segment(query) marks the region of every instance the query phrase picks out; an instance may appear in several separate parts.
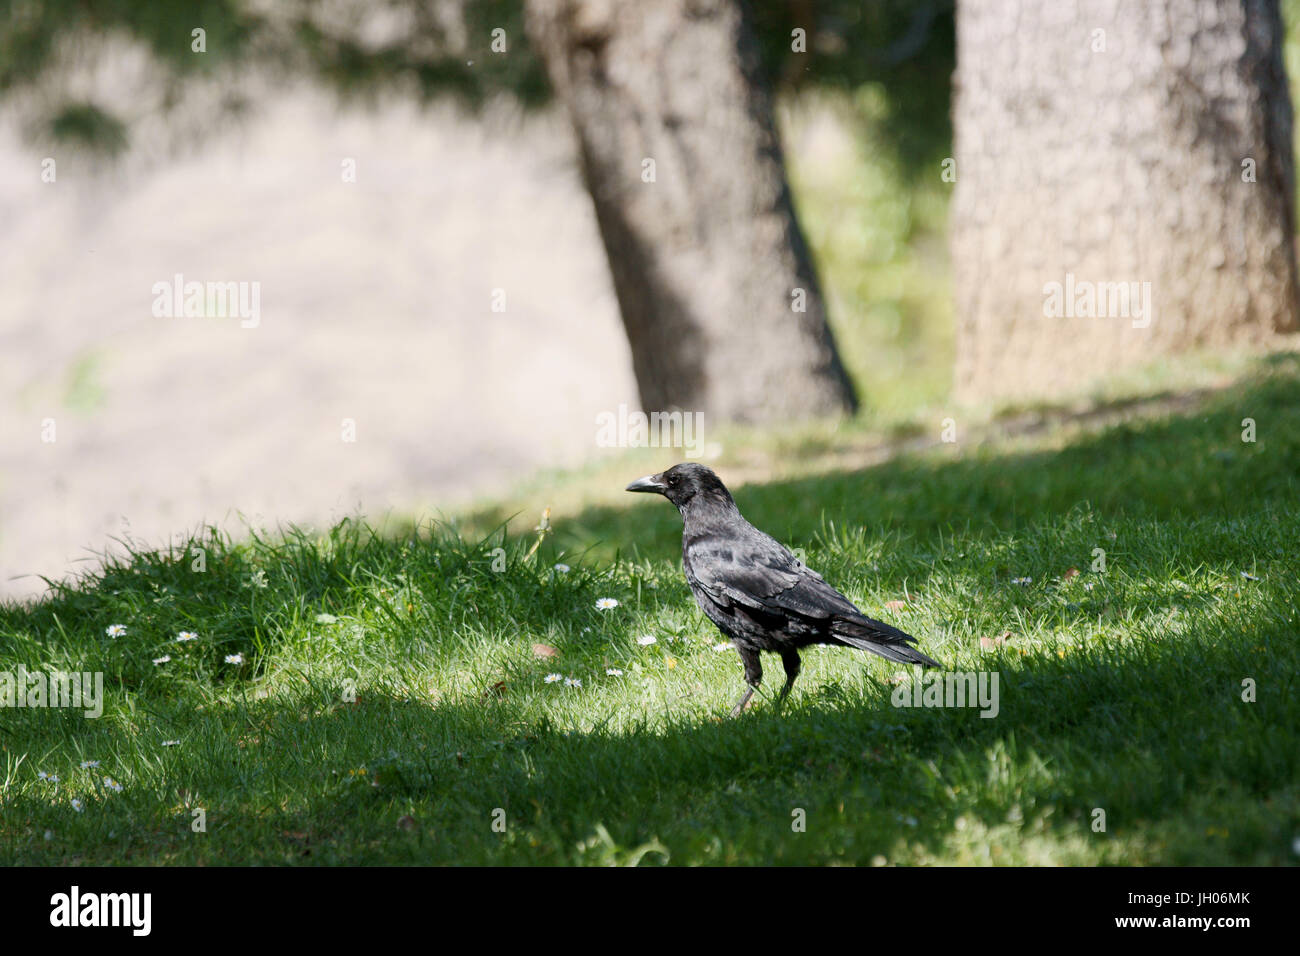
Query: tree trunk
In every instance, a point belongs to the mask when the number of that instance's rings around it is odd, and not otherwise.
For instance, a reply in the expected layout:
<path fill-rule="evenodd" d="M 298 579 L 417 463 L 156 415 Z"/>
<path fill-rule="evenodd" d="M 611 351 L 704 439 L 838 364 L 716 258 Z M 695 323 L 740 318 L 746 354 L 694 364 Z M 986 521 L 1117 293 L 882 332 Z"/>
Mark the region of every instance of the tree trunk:
<path fill-rule="evenodd" d="M 632 355 L 644 409 L 701 411 L 718 420 L 757 422 L 800 418 L 852 411 L 857 403 L 827 324 L 823 298 L 792 206 L 770 100 L 759 75 L 757 49 L 734 0 L 657 0 L 645 3 L 615 3 L 610 0 L 529 0 L 528 31 L 575 126 L 585 183 L 592 197 Z"/>
<path fill-rule="evenodd" d="M 1082 385 L 1111 369 L 1195 346 L 1261 345 L 1296 326 L 1298 305 L 1293 213 L 1292 113 L 1282 58 L 1282 26 L 1277 4 L 1268 0 L 1101 0 L 1060 3 L 1039 0 L 958 3 L 954 121 L 956 178 L 950 230 L 957 315 L 957 393 L 963 397 L 1031 397 Z M 1149 292 L 1150 315 L 1136 315 Z"/>

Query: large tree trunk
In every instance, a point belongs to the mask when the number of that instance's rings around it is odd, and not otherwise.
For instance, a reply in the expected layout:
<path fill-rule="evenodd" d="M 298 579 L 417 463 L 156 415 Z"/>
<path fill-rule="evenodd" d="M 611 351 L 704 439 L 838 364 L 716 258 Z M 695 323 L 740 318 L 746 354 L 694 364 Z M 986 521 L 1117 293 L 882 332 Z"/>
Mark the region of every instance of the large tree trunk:
<path fill-rule="evenodd" d="M 1268 0 L 1085 0 L 1000 0 L 958 3 L 954 120 L 956 176 L 951 232 L 958 328 L 957 389 L 962 397 L 1033 396 L 1083 384 L 1115 367 L 1196 346 L 1260 345 L 1297 325 L 1297 289 L 1293 213 L 1292 113 L 1281 53 L 1282 26 L 1277 4 Z M 1101 288 L 1088 318 L 1087 284 L 1149 282 L 1153 319 L 1124 314 L 1117 287 Z"/>
<path fill-rule="evenodd" d="M 615 3 L 608 0 L 529 0 L 528 31 L 575 126 L 585 181 L 593 200 L 631 350 L 642 404 L 647 409 L 700 411 L 718 419 L 755 422 L 807 417 L 854 410 L 856 401 L 830 332 L 818 283 L 791 202 L 770 101 L 758 72 L 757 52 L 737 3 L 730 0 L 656 0 L 644 3 Z"/>

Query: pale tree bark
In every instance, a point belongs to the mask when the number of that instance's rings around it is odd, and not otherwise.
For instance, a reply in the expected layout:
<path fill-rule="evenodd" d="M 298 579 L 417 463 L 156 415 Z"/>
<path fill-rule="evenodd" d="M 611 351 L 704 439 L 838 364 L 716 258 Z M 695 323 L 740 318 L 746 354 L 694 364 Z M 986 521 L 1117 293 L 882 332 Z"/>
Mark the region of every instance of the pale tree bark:
<path fill-rule="evenodd" d="M 756 49 L 738 4 L 732 0 L 655 0 L 639 3 L 605 0 L 529 0 L 528 32 L 575 127 L 585 182 L 592 197 L 632 355 L 642 404 L 647 410 L 697 410 L 720 420 L 759 422 L 810 417 L 854 410 L 856 401 L 827 324 L 823 299 L 792 205 L 769 97 L 760 76 Z"/>
<path fill-rule="evenodd" d="M 954 119 L 956 178 L 951 227 L 957 331 L 956 391 L 965 398 L 1042 396 L 1086 383 L 1117 367 L 1198 346 L 1259 346 L 1296 327 L 1298 306 L 1293 213 L 1292 112 L 1281 53 L 1282 27 L 1277 4 L 1268 0 L 1000 0 L 993 2 L 958 3 Z M 1153 319 L 1112 314 L 1087 317 L 1087 284 L 1094 284 L 1094 312 L 1122 313 L 1118 287 L 1100 283 L 1149 283 Z M 1053 284 L 1075 291 L 1074 315 L 1051 316 Z"/>

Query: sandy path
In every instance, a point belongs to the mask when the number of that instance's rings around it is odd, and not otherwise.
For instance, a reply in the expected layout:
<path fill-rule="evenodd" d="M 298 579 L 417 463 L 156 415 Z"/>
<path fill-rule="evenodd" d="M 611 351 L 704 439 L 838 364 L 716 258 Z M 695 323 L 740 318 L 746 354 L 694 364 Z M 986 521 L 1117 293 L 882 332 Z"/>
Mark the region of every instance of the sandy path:
<path fill-rule="evenodd" d="M 203 522 L 233 522 L 238 511 L 260 523 L 325 521 L 358 507 L 369 514 L 441 507 L 540 465 L 571 463 L 595 453 L 595 413 L 636 401 L 629 359 L 588 200 L 580 188 L 567 131 L 555 117 L 481 122 L 395 107 L 373 115 L 339 114 L 322 95 L 287 94 L 252 123 L 163 164 L 130 157 L 112 171 L 94 171 L 75 157 L 59 157 L 57 184 L 40 183 L 40 156 L 6 129 L 0 135 L 0 481 L 0 595 L 29 595 L 45 589 L 35 573 L 61 577 L 124 531 L 151 543 Z M 188 279 L 260 282 L 261 325 L 245 330 L 235 318 L 154 318 L 152 286 L 180 272 Z M 342 182 L 342 158 L 357 159 L 357 183 Z M 356 420 L 356 443 L 341 440 L 342 419 Z M 506 313 L 490 311 L 495 288 L 506 290 Z M 41 441 L 46 418 L 55 419 L 56 441 Z"/>

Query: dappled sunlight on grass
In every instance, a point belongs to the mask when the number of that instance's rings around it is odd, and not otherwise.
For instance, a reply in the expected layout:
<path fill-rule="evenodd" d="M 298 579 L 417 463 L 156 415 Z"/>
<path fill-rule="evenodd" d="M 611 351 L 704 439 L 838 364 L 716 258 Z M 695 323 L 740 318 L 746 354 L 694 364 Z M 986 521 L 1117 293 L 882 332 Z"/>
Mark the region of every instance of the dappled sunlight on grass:
<path fill-rule="evenodd" d="M 1288 358 L 1175 414 L 1084 433 L 1050 430 L 982 445 L 932 448 L 864 470 L 834 470 L 736 488 L 742 512 L 791 546 L 868 612 L 900 625 L 952 671 L 997 672 L 1000 698 L 995 718 L 972 708 L 893 706 L 917 676 L 849 649 L 811 649 L 792 699 L 778 709 L 772 685 L 741 719 L 723 717 L 741 682 L 740 662 L 695 607 L 680 571 L 680 518 L 662 501 L 552 511 L 553 531 L 538 532 L 531 502 L 515 504 L 532 517 L 472 536 L 443 524 L 382 536 L 351 520 L 321 534 L 298 529 L 239 542 L 208 532 L 166 554 L 138 554 L 35 605 L 0 608 L 0 668 L 104 670 L 107 702 L 100 720 L 57 709 L 7 710 L 0 732 L 7 768 L 0 796 L 0 854 L 6 862 L 701 863 L 1288 863 L 1300 826 L 1300 700 L 1290 690 L 1300 666 L 1291 553 L 1299 533 L 1300 379 Z M 1257 442 L 1242 442 L 1244 417 L 1256 419 Z M 191 831 L 194 809 L 206 811 L 207 832 Z"/>

